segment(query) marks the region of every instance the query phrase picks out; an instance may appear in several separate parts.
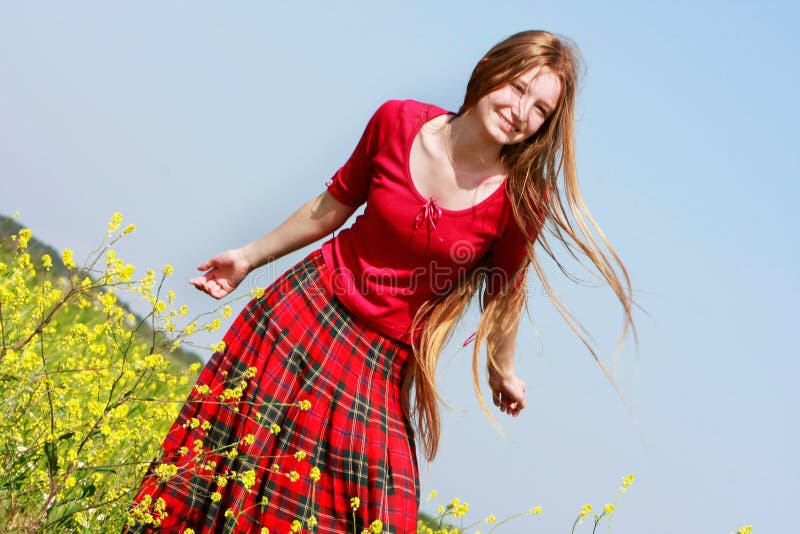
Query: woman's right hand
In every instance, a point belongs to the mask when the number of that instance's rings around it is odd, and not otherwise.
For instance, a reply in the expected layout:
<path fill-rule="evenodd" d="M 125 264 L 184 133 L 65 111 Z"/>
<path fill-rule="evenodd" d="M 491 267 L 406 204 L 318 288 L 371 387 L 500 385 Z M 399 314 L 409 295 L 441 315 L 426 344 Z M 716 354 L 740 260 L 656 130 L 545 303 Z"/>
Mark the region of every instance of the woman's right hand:
<path fill-rule="evenodd" d="M 188 281 L 198 289 L 217 299 L 223 298 L 232 292 L 244 279 L 251 270 L 250 263 L 241 249 L 232 249 L 216 255 L 196 268 L 201 271 L 208 271 L 201 275 Z"/>

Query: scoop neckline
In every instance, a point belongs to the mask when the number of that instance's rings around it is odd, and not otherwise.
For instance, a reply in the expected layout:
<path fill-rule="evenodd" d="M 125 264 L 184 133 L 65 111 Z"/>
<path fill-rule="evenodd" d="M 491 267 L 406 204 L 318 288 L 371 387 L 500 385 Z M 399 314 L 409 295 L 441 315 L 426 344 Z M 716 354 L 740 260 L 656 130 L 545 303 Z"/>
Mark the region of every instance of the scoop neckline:
<path fill-rule="evenodd" d="M 424 119 L 417 128 L 412 128 L 406 142 L 404 162 L 404 172 L 407 183 L 412 193 L 418 200 L 424 204 L 428 203 L 430 199 L 424 197 L 417 188 L 410 171 L 410 157 L 414 140 L 424 126 L 434 119 L 442 115 L 457 115 L 452 112 L 434 105 L 427 105 Z M 505 190 L 507 179 L 506 177 L 502 182 L 491 194 L 481 201 L 467 208 L 455 210 L 442 207 L 437 204 L 443 214 L 447 214 L 453 216 L 458 216 L 470 214 L 480 207 L 490 202 L 501 192 Z"/>

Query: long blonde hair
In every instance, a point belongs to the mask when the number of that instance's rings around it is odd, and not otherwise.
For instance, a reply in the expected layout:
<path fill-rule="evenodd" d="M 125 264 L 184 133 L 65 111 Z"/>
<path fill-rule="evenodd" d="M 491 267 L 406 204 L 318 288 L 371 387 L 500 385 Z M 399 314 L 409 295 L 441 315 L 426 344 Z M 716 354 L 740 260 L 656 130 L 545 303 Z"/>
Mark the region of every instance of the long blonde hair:
<path fill-rule="evenodd" d="M 503 146 L 499 158 L 507 173 L 507 189 L 516 223 L 529 235 L 543 226 L 580 262 L 579 254 L 589 259 L 604 282 L 608 284 L 623 306 L 624 320 L 619 347 L 630 329 L 637 338 L 632 318 L 632 289 L 627 270 L 584 204 L 578 187 L 574 142 L 574 121 L 579 56 L 576 47 L 566 39 L 543 31 L 524 31 L 511 36 L 492 47 L 473 69 L 459 115 L 472 107 L 484 96 L 533 68 L 545 68 L 557 76 L 561 83 L 561 95 L 555 110 L 533 136 L 518 144 Z M 455 325 L 475 295 L 480 296 L 486 280 L 485 259 L 455 289 L 443 297 L 426 302 L 416 313 L 411 331 L 421 333 L 412 340 L 413 356 L 403 384 L 404 411 L 414 423 L 428 462 L 435 457 L 438 447 L 441 425 L 438 403 L 441 399 L 435 384 L 436 369 L 441 352 L 453 333 Z M 494 419 L 483 399 L 479 374 L 480 351 L 484 341 L 487 346 L 487 366 L 499 370 L 494 357 L 496 347 L 516 325 L 526 303 L 526 274 L 532 266 L 554 306 L 588 349 L 621 398 L 622 393 L 586 338 L 584 328 L 554 294 L 538 261 L 531 240 L 528 244 L 527 256 L 511 280 L 522 280 L 519 284 L 508 284 L 487 302 L 482 314 L 474 341 L 472 368 L 474 389 L 485 414 L 493 424 Z M 555 257 L 541 230 L 536 239 L 569 279 L 576 280 Z M 587 220 L 595 230 L 605 248 L 592 236 Z M 413 407 L 409 398 L 412 384 L 415 388 Z M 563 181 L 563 187 L 558 187 L 559 176 Z"/>

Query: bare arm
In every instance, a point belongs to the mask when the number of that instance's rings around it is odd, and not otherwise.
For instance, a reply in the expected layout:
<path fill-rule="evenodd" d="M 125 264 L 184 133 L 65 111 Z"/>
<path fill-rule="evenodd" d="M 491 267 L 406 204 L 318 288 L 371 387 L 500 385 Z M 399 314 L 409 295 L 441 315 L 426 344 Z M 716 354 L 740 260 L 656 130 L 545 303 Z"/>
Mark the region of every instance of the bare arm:
<path fill-rule="evenodd" d="M 316 241 L 337 229 L 352 215 L 356 208 L 341 203 L 326 191 L 302 206 L 273 231 L 259 239 L 245 246 L 241 249 L 250 266 L 251 271 L 263 265 Z"/>
<path fill-rule="evenodd" d="M 233 249 L 220 253 L 198 266 L 198 270 L 207 271 L 202 275 L 188 281 L 198 289 L 217 299 L 224 297 L 234 290 L 249 273 L 257 268 L 316 241 L 340 227 L 352 214 L 356 208 L 342 203 L 325 191 L 302 206 L 273 231 L 257 240 L 237 249 Z"/>
<path fill-rule="evenodd" d="M 525 396 L 526 388 L 524 381 L 517 376 L 514 363 L 515 359 L 515 350 L 520 318 L 519 316 L 513 326 L 503 339 L 498 340 L 492 355 L 497 367 L 493 368 L 490 364 L 488 370 L 489 384 L 492 391 L 493 402 L 501 411 L 516 417 L 526 406 Z M 484 305 L 488 301 L 484 300 Z"/>

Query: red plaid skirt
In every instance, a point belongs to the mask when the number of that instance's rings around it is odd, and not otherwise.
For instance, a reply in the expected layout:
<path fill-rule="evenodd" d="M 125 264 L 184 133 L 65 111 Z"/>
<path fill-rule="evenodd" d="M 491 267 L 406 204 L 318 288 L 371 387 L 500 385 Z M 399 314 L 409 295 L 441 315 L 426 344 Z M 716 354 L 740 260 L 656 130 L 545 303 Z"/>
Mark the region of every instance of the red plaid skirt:
<path fill-rule="evenodd" d="M 418 472 L 411 428 L 402 412 L 400 387 L 411 347 L 370 329 L 350 314 L 331 293 L 325 281 L 330 274 L 318 249 L 277 279 L 261 297 L 250 301 L 224 337 L 226 348 L 212 356 L 163 443 L 161 456 L 152 462 L 134 500 L 128 532 L 214 532 L 287 534 L 292 532 L 359 533 L 373 525 L 377 532 L 415 533 L 419 499 Z"/>

